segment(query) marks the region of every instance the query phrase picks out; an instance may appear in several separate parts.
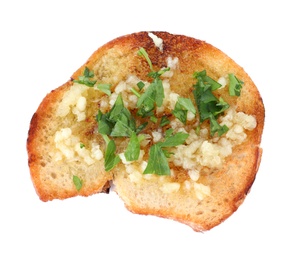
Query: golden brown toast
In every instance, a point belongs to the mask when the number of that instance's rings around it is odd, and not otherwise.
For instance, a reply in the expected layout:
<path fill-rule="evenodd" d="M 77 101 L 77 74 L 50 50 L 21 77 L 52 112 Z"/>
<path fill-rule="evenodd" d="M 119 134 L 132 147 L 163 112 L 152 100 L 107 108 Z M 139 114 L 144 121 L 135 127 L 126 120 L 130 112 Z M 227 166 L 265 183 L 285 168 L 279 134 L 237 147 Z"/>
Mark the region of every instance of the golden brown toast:
<path fill-rule="evenodd" d="M 129 211 L 140 214 L 149 214 L 171 219 L 187 224 L 197 231 L 209 230 L 229 217 L 242 203 L 254 181 L 260 163 L 262 152 L 260 145 L 263 130 L 265 113 L 262 99 L 256 86 L 244 70 L 223 52 L 206 42 L 182 35 L 175 35 L 164 32 L 140 32 L 117 38 L 106 44 L 93 53 L 86 63 L 73 74 L 70 80 L 47 95 L 41 103 L 31 120 L 27 144 L 30 172 L 35 189 L 41 200 L 63 199 L 79 195 L 87 196 L 108 190 L 112 182 L 115 186 L 115 190 Z M 106 139 L 99 131 L 101 115 L 108 114 L 121 94 L 125 108 L 130 111 L 138 126 L 148 123 L 138 134 L 140 138 L 140 153 L 137 160 L 130 161 L 123 157 L 131 137 L 106 135 Z M 228 127 L 225 131 L 212 134 L 211 119 L 201 121 L 200 113 L 194 90 L 196 85 L 203 77 L 198 81 L 194 73 L 203 71 L 208 77 L 223 86 L 212 90 L 217 100 L 228 105 L 224 111 L 215 116 L 219 125 Z M 156 72 L 166 69 L 157 77 L 163 84 L 165 97 L 161 106 L 156 104 L 152 115 L 137 115 L 137 106 L 140 95 L 146 91 L 154 80 L 148 72 L 152 71 Z M 179 98 L 190 99 L 197 110 L 196 114 L 189 111 L 185 124 L 173 112 Z M 152 166 L 167 158 L 169 173 L 146 173 L 151 155 L 151 147 L 162 153 L 153 160 Z M 108 140 L 113 140 L 116 146 L 114 153 L 119 162 L 111 169 L 105 171 Z M 167 132 L 171 128 L 172 134 L 183 133 L 188 135 L 181 143 L 170 147 L 161 145 L 169 137 Z M 229 86 L 234 79 L 241 87 L 240 95 L 232 95 L 229 91 Z M 90 74 L 90 80 L 96 82 L 92 87 L 82 84 L 82 76 L 87 72 L 86 68 L 95 75 Z M 96 84 L 109 84 L 111 93 L 100 91 Z M 141 47 L 145 50 L 152 64 L 140 53 Z M 141 81 L 146 85 L 143 89 L 136 84 Z M 168 120 L 168 124 L 160 125 L 162 118 Z M 180 106 L 179 113 L 189 109 Z"/>

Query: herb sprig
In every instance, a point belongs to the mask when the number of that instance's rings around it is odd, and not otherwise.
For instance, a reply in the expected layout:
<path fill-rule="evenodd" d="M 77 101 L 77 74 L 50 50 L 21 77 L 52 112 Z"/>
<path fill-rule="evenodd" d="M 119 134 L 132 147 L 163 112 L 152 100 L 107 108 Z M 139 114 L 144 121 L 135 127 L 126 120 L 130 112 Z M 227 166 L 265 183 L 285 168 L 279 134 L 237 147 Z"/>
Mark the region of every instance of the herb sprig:
<path fill-rule="evenodd" d="M 161 78 L 159 77 L 165 73 L 165 72 L 170 70 L 170 68 L 168 68 L 162 69 L 158 71 L 154 71 L 152 63 L 148 56 L 148 55 L 144 48 L 140 48 L 139 52 L 138 50 L 138 55 L 142 56 L 145 58 L 149 65 L 151 71 L 148 74 L 149 77 L 153 78 L 153 81 L 148 87 L 142 94 L 137 94 L 133 89 L 133 93 L 138 96 L 137 107 L 138 108 L 137 115 L 143 117 L 149 117 L 154 115 L 154 111 L 156 107 L 162 107 L 164 96 L 165 98 L 163 84 Z M 137 84 L 140 90 L 144 87 L 144 83 L 140 82 Z"/>
<path fill-rule="evenodd" d="M 78 80 L 74 80 L 74 82 L 85 85 L 89 87 L 93 87 L 97 81 L 98 80 L 92 80 L 92 79 L 94 76 L 94 72 L 89 70 L 89 68 L 87 67 L 85 67 L 84 71 L 82 76 L 81 77 L 80 75 Z"/>
<path fill-rule="evenodd" d="M 230 73 L 229 75 L 228 73 L 229 79 L 229 94 L 232 96 L 240 96 L 241 89 L 243 84 L 245 83 L 243 82 L 237 78 L 234 74 Z"/>
<path fill-rule="evenodd" d="M 193 76 L 197 81 L 194 87 L 193 93 L 194 97 L 200 117 L 200 121 L 201 123 L 206 120 L 210 120 L 210 133 L 212 137 L 217 132 L 219 137 L 228 131 L 228 127 L 225 125 L 221 126 L 218 122 L 217 119 L 225 110 L 229 108 L 229 104 L 224 101 L 220 96 L 219 100 L 211 91 L 216 90 L 222 86 L 207 75 L 205 70 L 199 72 L 195 72 Z"/>
<path fill-rule="evenodd" d="M 85 66 L 82 77 L 81 75 L 78 80 L 72 80 L 76 83 L 82 84 L 87 86 L 90 87 L 94 87 L 94 85 L 97 89 L 110 96 L 111 94 L 111 89 L 110 91 L 111 85 L 111 84 L 102 83 L 98 83 L 96 86 L 97 80 L 92 78 L 95 76 L 93 71 L 89 71 L 91 70 L 87 67 L 86 68 Z"/>
<path fill-rule="evenodd" d="M 170 153 L 164 148 L 167 148 L 174 147 L 185 143 L 185 140 L 188 138 L 189 134 L 181 132 L 177 133 L 166 137 L 164 142 L 159 142 L 155 144 L 150 147 L 149 156 L 149 158 L 147 166 L 143 173 L 146 174 L 151 174 L 153 173 L 159 175 L 170 175 L 170 170 L 169 165 L 167 159 L 168 158 L 170 157 Z"/>
<path fill-rule="evenodd" d="M 119 156 L 115 154 L 116 148 L 113 138 L 125 137 L 130 138 L 124 154 L 127 161 L 134 161 L 138 159 L 140 154 L 140 143 L 144 136 L 138 134 L 147 126 L 148 122 L 138 125 L 137 127 L 135 118 L 131 113 L 124 105 L 121 94 L 119 94 L 111 110 L 104 114 L 99 110 L 97 117 L 98 127 L 98 131 L 104 138 L 106 142 L 105 161 L 105 170 L 108 171 L 114 168 L 120 161 Z M 136 116 L 139 116 L 143 118 L 150 118 L 148 119 L 156 124 L 158 120 L 155 115 L 155 108 L 162 106 L 164 97 L 164 90 L 162 81 L 160 77 L 171 68 L 166 68 L 158 71 L 154 71 L 152 64 L 145 50 L 142 48 L 138 51 L 138 55 L 143 56 L 148 63 L 151 71 L 148 74 L 153 80 L 145 91 L 144 88 L 145 84 L 140 81 L 137 85 L 139 91 L 133 88 L 132 91 L 138 98 L 137 105 L 137 111 Z M 188 134 L 178 132 L 174 135 L 166 136 L 165 141 L 154 144 L 150 147 L 148 164 L 144 172 L 144 174 L 154 173 L 160 175 L 170 175 L 170 170 L 167 159 L 170 155 L 165 148 L 178 145 L 183 144 L 188 136 Z M 170 122 L 167 117 L 162 117 L 160 121 L 160 126 L 164 126 Z M 189 102 L 183 99 L 182 100 L 183 106 L 190 106 Z"/>

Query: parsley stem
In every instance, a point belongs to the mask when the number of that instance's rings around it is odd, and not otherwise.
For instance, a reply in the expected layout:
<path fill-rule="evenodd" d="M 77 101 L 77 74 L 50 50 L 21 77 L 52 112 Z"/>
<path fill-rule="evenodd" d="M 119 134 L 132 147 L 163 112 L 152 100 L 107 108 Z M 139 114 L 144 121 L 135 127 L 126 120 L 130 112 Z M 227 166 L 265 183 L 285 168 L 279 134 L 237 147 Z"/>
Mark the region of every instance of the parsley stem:
<path fill-rule="evenodd" d="M 142 95 L 133 88 L 131 88 L 131 92 L 137 96 L 139 99 L 140 97 Z"/>
<path fill-rule="evenodd" d="M 110 141 L 110 140 L 108 136 L 103 134 L 104 135 L 102 135 L 104 140 L 106 143 L 107 146 L 108 144 Z"/>
<path fill-rule="evenodd" d="M 141 47 L 137 53 L 139 55 L 144 57 L 149 65 L 151 71 L 155 71 L 153 70 L 153 66 L 152 63 L 145 49 Z"/>

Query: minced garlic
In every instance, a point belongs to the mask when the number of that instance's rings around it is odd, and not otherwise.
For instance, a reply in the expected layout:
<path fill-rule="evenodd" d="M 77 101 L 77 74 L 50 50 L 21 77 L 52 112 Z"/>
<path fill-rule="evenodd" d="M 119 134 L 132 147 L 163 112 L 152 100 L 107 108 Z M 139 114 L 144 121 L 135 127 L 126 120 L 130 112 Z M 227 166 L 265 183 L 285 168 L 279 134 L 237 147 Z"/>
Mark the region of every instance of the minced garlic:
<path fill-rule="evenodd" d="M 163 51 L 163 40 L 154 34 L 152 33 L 148 33 L 148 37 L 149 35 L 150 39 L 151 37 L 156 47 L 158 47 L 160 51 Z"/>
<path fill-rule="evenodd" d="M 67 115 L 72 111 L 73 114 L 77 116 L 77 121 L 81 121 L 85 119 L 86 99 L 84 96 L 82 96 L 84 92 L 88 89 L 88 87 L 84 85 L 76 83 L 75 83 L 71 86 L 70 90 L 65 93 L 63 97 L 62 101 L 59 105 L 56 112 L 57 116 L 61 117 L 65 117 Z"/>
<path fill-rule="evenodd" d="M 84 145 L 80 142 L 79 137 L 72 134 L 72 130 L 69 128 L 63 128 L 55 133 L 54 138 L 55 145 L 58 150 L 57 154 L 53 157 L 57 159 L 57 160 L 61 160 L 65 158 L 71 161 L 76 159 L 76 156 L 78 156 L 84 160 L 87 165 L 91 165 L 103 158 L 103 153 L 100 148 L 100 144 L 92 143 L 91 150 L 86 149 Z"/>
<path fill-rule="evenodd" d="M 157 143 L 163 140 L 164 134 L 161 127 L 148 134 L 143 134 L 143 138 L 140 144 L 141 149 L 139 159 L 135 161 L 127 161 L 123 153 L 119 153 L 119 157 L 124 165 L 130 181 L 137 184 L 145 180 L 150 181 L 157 180 L 160 185 L 160 190 L 165 193 L 173 193 L 177 192 L 181 189 L 193 190 L 197 198 L 201 201 L 205 196 L 210 196 L 211 192 L 210 187 L 200 183 L 201 170 L 205 167 L 212 168 L 220 168 L 226 157 L 232 154 L 233 147 L 245 141 L 247 136 L 244 130 L 253 130 L 257 125 L 255 117 L 246 114 L 242 112 L 237 112 L 234 107 L 230 107 L 219 119 L 220 126 L 226 125 L 229 129 L 223 136 L 210 138 L 208 128 L 196 129 L 191 129 L 176 118 L 170 121 L 170 125 L 174 132 L 179 132 L 188 133 L 189 135 L 184 144 L 172 148 L 172 154 L 169 160 L 174 165 L 181 168 L 187 172 L 189 179 L 184 181 L 184 183 L 173 182 L 171 177 L 160 176 L 151 174 L 143 174 L 148 162 L 144 161 L 145 150 L 149 143 Z M 88 166 L 102 159 L 104 152 L 98 144 L 92 142 L 90 150 L 80 144 L 79 137 L 73 135 L 70 128 L 63 128 L 56 132 L 54 139 L 56 147 L 58 151 L 55 157 L 58 161 L 64 158 L 71 160 L 77 157 L 81 157 Z M 85 111 L 88 104 L 84 93 L 88 87 L 75 82 L 68 92 L 66 92 L 57 110 L 57 116 L 63 117 L 72 112 L 77 118 L 78 122 L 86 119 Z M 136 109 L 136 105 L 138 101 L 138 97 L 133 93 L 132 88 L 136 89 L 137 83 L 141 81 L 139 78 L 133 75 L 129 75 L 126 80 L 118 82 L 110 96 L 103 96 L 99 108 L 104 114 L 112 108 L 119 94 L 121 94 L 125 107 L 131 110 Z M 164 111 L 173 111 L 180 95 L 171 89 L 170 80 L 178 66 L 179 62 L 178 58 L 167 57 L 167 64 L 170 69 L 164 73 L 162 82 L 164 90 L 165 97 L 161 106 L 156 109 L 157 116 L 162 116 Z M 149 35 L 158 47 L 162 50 L 162 44 L 161 39 L 149 33 Z M 224 76 L 217 79 L 223 88 L 227 86 L 228 77 Z M 188 111 L 187 116 L 187 121 L 191 121 L 195 119 L 195 114 Z M 150 82 L 143 82 L 145 91 L 149 86 Z M 174 172 L 172 169 L 172 176 Z"/>

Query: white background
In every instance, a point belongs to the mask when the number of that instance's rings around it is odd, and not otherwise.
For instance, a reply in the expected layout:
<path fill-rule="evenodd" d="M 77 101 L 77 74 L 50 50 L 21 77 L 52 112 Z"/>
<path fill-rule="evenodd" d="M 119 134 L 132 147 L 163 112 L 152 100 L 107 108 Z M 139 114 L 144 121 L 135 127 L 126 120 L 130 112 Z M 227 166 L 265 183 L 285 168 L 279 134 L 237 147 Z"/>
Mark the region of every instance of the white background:
<path fill-rule="evenodd" d="M 80 1 L 15 1 L 1 1 L 0 8 L 0 70 L 1 155 L 0 194 L 0 259 L 194 259 L 299 259 L 298 190 L 299 161 L 298 122 L 299 55 L 298 46 L 299 11 L 295 0 L 249 1 L 187 1 L 130 1 L 92 1 L 88 0 Z M 209 42 L 229 55 L 246 70 L 258 87 L 263 98 L 266 110 L 266 118 L 262 145 L 264 152 L 261 165 L 255 182 L 243 205 L 227 221 L 205 233 L 197 233 L 187 226 L 173 221 L 149 216 L 139 216 L 128 212 L 116 194 L 101 194 L 86 198 L 81 197 L 44 203 L 39 200 L 32 185 L 27 163 L 26 140 L 30 119 L 44 96 L 50 91 L 66 82 L 75 70 L 84 63 L 93 52 L 104 43 L 124 34 L 150 30 L 157 30 L 190 36 Z"/>

